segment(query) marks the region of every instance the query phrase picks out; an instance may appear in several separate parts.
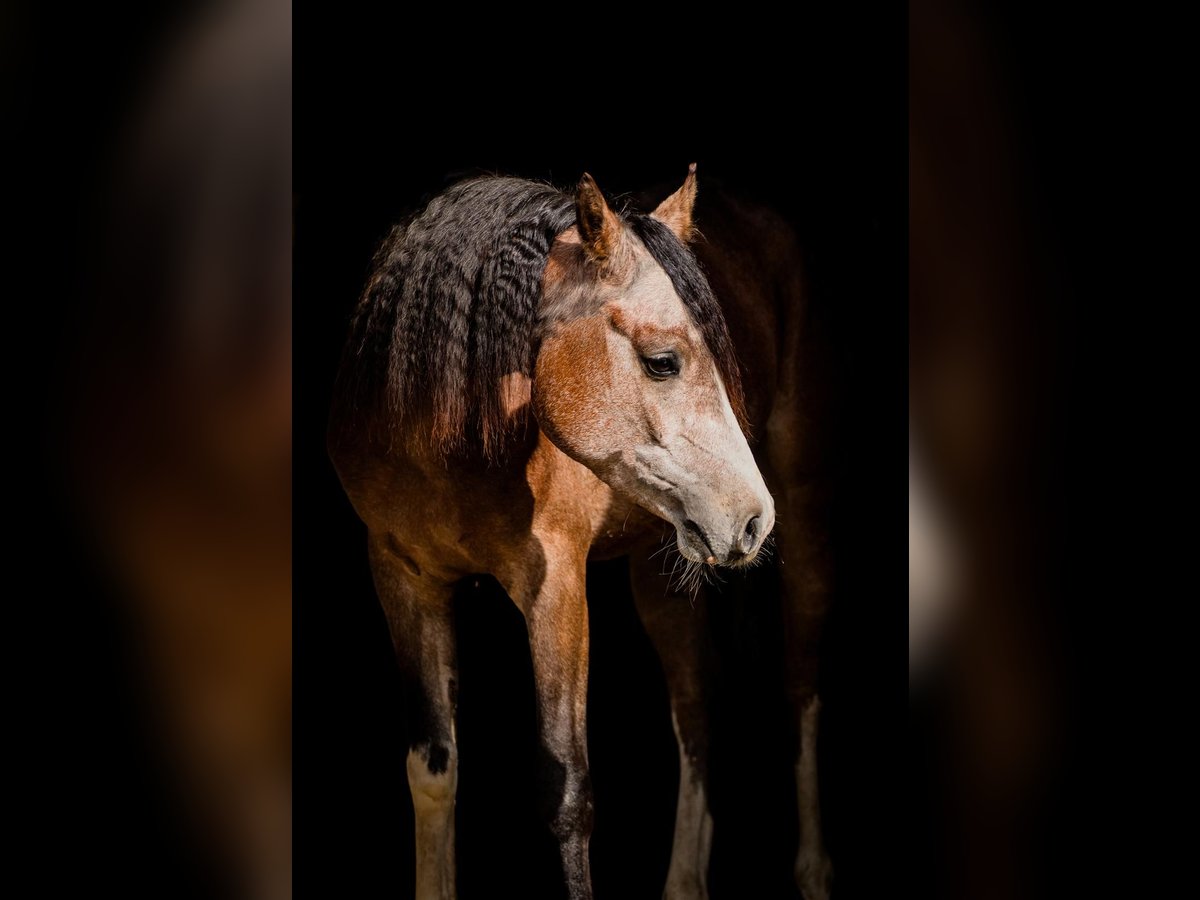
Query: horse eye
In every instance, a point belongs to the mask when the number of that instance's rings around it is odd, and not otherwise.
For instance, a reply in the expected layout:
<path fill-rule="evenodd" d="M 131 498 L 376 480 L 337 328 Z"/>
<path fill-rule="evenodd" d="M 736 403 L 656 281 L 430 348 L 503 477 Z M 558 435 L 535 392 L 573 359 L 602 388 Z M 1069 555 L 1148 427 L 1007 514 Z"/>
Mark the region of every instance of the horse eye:
<path fill-rule="evenodd" d="M 649 376 L 656 379 L 665 379 L 679 374 L 679 363 L 673 353 L 647 357 L 643 357 L 642 361 L 644 369 Z"/>

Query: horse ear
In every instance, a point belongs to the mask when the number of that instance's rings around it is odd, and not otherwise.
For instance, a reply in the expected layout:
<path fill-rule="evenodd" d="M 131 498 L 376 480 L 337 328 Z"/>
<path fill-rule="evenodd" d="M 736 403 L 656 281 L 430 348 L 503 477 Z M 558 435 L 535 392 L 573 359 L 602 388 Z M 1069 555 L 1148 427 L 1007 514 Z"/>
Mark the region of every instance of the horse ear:
<path fill-rule="evenodd" d="M 603 264 L 614 255 L 621 239 L 622 225 L 616 216 L 609 208 L 596 182 L 590 174 L 584 173 L 577 188 L 575 200 L 578 229 L 582 245 L 590 260 Z"/>
<path fill-rule="evenodd" d="M 667 225 L 678 238 L 685 243 L 691 241 L 695 234 L 692 215 L 697 192 L 696 174 L 696 163 L 689 164 L 689 171 L 681 187 L 662 202 L 652 214 L 652 216 Z"/>

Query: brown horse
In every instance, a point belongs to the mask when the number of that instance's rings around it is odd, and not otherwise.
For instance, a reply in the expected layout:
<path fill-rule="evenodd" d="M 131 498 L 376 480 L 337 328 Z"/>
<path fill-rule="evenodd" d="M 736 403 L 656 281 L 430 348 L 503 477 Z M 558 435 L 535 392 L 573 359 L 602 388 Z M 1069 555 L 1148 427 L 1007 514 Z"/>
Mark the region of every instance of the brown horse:
<path fill-rule="evenodd" d="M 411 743 L 407 766 L 415 813 L 417 897 L 454 896 L 454 808 L 457 772 L 455 639 L 450 607 L 454 584 L 480 572 L 494 576 L 526 617 L 535 679 L 546 814 L 559 845 L 569 896 L 591 897 L 588 849 L 593 814 L 584 719 L 589 645 L 584 571 L 588 560 L 630 554 L 634 599 L 666 673 L 681 766 L 674 844 L 665 896 L 705 897 L 712 826 L 706 795 L 708 727 L 699 686 L 703 614 L 686 597 L 714 567 L 753 564 L 776 525 L 787 614 L 790 695 L 795 702 L 796 770 L 801 825 L 796 881 L 809 900 L 827 897 L 831 872 L 820 834 L 815 753 L 818 711 L 815 650 L 829 586 L 818 431 L 809 424 L 820 413 L 822 385 L 807 385 L 805 368 L 821 357 L 806 329 L 794 237 L 777 217 L 715 194 L 704 219 L 706 238 L 698 241 L 692 215 L 697 192 L 694 165 L 683 185 L 648 215 L 614 213 L 590 176 L 584 175 L 573 197 L 538 183 L 487 177 L 452 186 L 392 233 L 381 248 L 355 317 L 339 377 L 330 432 L 330 452 L 349 498 L 368 529 L 372 572 L 407 685 Z M 675 567 L 652 558 L 666 521 L 675 527 Z M 746 392 L 734 347 L 746 363 Z M 694 241 L 711 283 L 688 246 Z"/>

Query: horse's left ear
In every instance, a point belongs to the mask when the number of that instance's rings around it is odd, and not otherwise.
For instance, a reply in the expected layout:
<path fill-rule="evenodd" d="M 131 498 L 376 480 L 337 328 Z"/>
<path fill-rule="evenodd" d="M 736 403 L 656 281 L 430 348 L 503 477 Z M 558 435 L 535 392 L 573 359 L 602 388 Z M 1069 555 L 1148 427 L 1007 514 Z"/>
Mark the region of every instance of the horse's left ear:
<path fill-rule="evenodd" d="M 692 216 L 697 192 L 696 173 L 696 165 L 693 161 L 689 166 L 688 174 L 682 186 L 674 193 L 665 199 L 651 215 L 667 225 L 681 241 L 688 243 L 695 235 Z"/>

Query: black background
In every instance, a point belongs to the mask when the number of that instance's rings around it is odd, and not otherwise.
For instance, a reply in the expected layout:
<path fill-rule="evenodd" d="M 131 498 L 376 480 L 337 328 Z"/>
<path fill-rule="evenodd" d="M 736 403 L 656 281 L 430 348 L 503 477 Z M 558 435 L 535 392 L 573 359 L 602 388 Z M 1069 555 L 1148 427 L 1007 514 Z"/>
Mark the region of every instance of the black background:
<path fill-rule="evenodd" d="M 588 170 L 611 196 L 679 182 L 693 160 L 702 180 L 716 180 L 784 212 L 802 236 L 811 301 L 831 325 L 837 363 L 836 593 L 827 631 L 823 677 L 822 800 L 839 896 L 879 896 L 899 871 L 906 656 L 904 602 L 907 266 L 906 36 L 903 9 L 892 14 L 828 21 L 805 15 L 783 44 L 759 34 L 753 59 L 726 59 L 704 48 L 738 43 L 715 22 L 631 54 L 565 34 L 560 42 L 473 46 L 413 33 L 384 22 L 297 19 L 295 106 L 295 680 L 296 888 L 299 896 L 406 896 L 412 889 L 412 828 L 398 678 L 366 563 L 365 532 L 345 500 L 323 448 L 332 379 L 348 320 L 375 246 L 396 219 L 459 175 L 480 170 L 547 179 L 568 187 Z M 458 841 L 459 890 L 463 897 L 554 896 L 558 864 L 548 833 L 536 817 L 533 790 L 534 713 L 531 675 L 522 617 L 493 583 L 486 581 L 459 596 L 460 663 Z M 663 676 L 632 607 L 622 561 L 596 566 L 589 576 L 592 659 L 589 698 L 589 746 L 597 801 L 591 863 L 598 897 L 658 897 L 669 857 L 678 771 Z M 711 887 L 714 897 L 788 896 L 796 827 L 782 690 L 778 606 L 769 576 L 724 593 L 714 603 L 715 638 L 721 657 L 713 805 L 716 819 Z"/>

